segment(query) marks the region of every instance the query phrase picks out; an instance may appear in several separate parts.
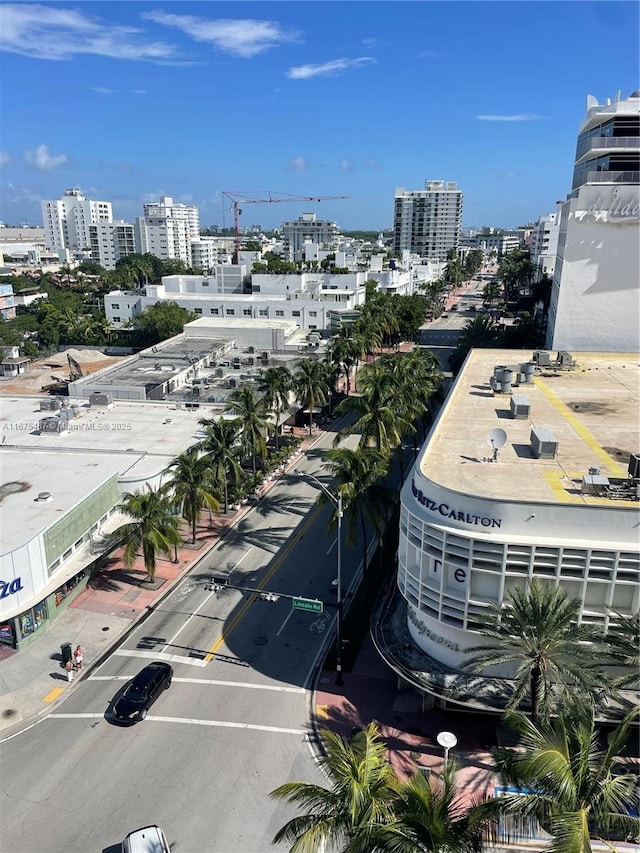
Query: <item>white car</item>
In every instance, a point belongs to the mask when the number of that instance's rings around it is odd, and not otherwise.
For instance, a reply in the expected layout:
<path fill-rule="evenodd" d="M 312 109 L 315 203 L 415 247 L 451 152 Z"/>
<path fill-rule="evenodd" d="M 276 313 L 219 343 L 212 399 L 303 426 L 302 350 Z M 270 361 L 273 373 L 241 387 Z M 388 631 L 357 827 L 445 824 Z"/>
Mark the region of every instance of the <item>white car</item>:
<path fill-rule="evenodd" d="M 128 834 L 122 843 L 122 853 L 171 853 L 169 845 L 164 831 L 159 826 L 153 825 L 138 829 Z"/>

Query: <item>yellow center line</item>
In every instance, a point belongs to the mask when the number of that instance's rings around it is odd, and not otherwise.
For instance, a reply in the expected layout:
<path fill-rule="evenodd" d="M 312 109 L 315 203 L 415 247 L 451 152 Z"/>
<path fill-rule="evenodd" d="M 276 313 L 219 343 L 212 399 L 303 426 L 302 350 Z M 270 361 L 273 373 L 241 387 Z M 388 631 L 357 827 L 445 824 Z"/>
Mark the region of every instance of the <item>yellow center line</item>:
<path fill-rule="evenodd" d="M 589 447 L 603 464 L 607 466 L 612 475 L 618 477 L 625 477 L 627 472 L 602 448 L 600 444 L 584 426 L 570 409 L 554 394 L 546 383 L 538 377 L 534 377 L 534 383 L 545 395 L 552 404 L 563 416 L 576 432 Z"/>
<path fill-rule="evenodd" d="M 298 540 L 307 530 L 324 508 L 318 505 L 303 525 L 295 531 L 290 541 L 279 554 L 264 579 L 259 583 L 257 588 L 263 590 L 284 560 L 295 546 Z M 230 623 L 224 627 L 220 636 L 208 651 L 204 659 L 207 664 L 211 661 L 244 616 L 252 603 L 258 598 L 255 593 L 250 596 Z"/>

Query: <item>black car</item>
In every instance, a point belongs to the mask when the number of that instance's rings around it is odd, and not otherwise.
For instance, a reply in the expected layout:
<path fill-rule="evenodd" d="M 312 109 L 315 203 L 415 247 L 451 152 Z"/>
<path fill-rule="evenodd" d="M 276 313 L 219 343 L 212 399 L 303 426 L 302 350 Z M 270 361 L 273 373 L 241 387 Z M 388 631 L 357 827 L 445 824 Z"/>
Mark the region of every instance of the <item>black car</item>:
<path fill-rule="evenodd" d="M 170 687 L 173 673 L 172 667 L 164 662 L 153 662 L 143 668 L 127 685 L 112 707 L 112 714 L 117 721 L 132 723 L 143 719 L 147 716 L 148 710 L 162 692 Z"/>

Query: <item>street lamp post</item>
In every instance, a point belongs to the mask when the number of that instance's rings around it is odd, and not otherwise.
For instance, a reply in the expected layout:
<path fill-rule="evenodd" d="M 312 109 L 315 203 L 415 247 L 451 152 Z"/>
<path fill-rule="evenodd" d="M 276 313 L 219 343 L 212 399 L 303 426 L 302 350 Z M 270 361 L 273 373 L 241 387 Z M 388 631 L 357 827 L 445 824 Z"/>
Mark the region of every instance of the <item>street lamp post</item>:
<path fill-rule="evenodd" d="M 300 476 L 307 477 L 315 483 L 330 501 L 336 509 L 337 513 L 337 594 L 336 607 L 337 611 L 336 630 L 336 684 L 339 686 L 343 685 L 342 662 L 342 643 L 343 611 L 341 565 L 341 546 L 342 538 L 341 534 L 343 510 L 343 498 L 340 491 L 335 494 L 328 489 L 314 475 L 303 472 L 298 472 Z"/>

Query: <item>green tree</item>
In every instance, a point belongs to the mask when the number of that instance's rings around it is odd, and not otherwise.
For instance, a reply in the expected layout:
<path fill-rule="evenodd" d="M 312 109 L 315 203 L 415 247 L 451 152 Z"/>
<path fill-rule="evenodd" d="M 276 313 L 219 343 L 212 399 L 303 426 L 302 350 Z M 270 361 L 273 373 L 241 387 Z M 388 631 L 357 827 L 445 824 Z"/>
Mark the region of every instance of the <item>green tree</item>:
<path fill-rule="evenodd" d="M 328 402 L 329 387 L 327 381 L 325 366 L 319 361 L 304 359 L 298 363 L 294 375 L 294 392 L 302 408 L 307 408 L 309 412 L 309 434 L 312 435 L 314 408 L 324 405 Z"/>
<path fill-rule="evenodd" d="M 271 797 L 289 802 L 304 809 L 305 813 L 289 820 L 277 833 L 272 843 L 293 842 L 289 853 L 316 853 L 326 845 L 345 851 L 367 850 L 371 853 L 374 848 L 366 846 L 372 827 L 385 826 L 393 817 L 393 806 L 396 796 L 393 785 L 394 772 L 386 758 L 386 747 L 379 737 L 375 726 L 371 724 L 349 741 L 331 731 L 322 731 L 326 752 L 319 762 L 329 782 L 329 787 L 299 781 L 289 782 L 271 791 Z M 357 839 L 358 846 L 350 846 Z"/>
<path fill-rule="evenodd" d="M 486 617 L 480 619 L 480 632 L 492 642 L 467 648 L 473 655 L 466 663 L 466 668 L 480 673 L 490 667 L 515 666 L 512 694 L 508 702 L 508 708 L 517 708 L 526 699 L 534 721 L 547 720 L 554 710 L 557 702 L 563 702 L 572 690 L 578 689 L 587 694 L 593 694 L 608 683 L 604 673 L 598 669 L 602 642 L 602 636 L 591 625 L 578 624 L 581 608 L 579 599 L 570 599 L 563 589 L 533 580 L 524 589 L 516 588 L 510 592 L 507 604 L 503 608 L 493 602 Z"/>
<path fill-rule="evenodd" d="M 244 480 L 245 476 L 238 460 L 240 449 L 239 437 L 241 424 L 238 418 L 230 419 L 218 418 L 220 419 L 200 419 L 199 423 L 206 431 L 206 437 L 200 442 L 199 447 L 204 453 L 211 470 L 211 474 L 213 481 L 224 495 L 224 513 L 228 513 L 229 495 L 229 485 L 236 487 Z"/>
<path fill-rule="evenodd" d="M 630 688 L 637 691 L 640 674 L 640 612 L 629 616 L 617 613 L 608 632 L 605 637 L 605 651 L 607 664 L 623 671 L 614 680 L 615 687 L 622 689 Z"/>
<path fill-rule="evenodd" d="M 457 344 L 449 359 L 449 365 L 454 373 L 458 371 L 463 363 L 469 351 L 473 348 L 492 348 L 499 345 L 500 337 L 500 331 L 489 315 L 478 315 L 465 323 L 459 335 Z"/>
<path fill-rule="evenodd" d="M 280 417 L 290 411 L 290 396 L 293 391 L 293 376 L 286 366 L 282 365 L 261 370 L 261 377 L 258 384 L 258 390 L 263 396 L 264 405 L 275 415 L 275 428 L 274 432 L 276 452 L 278 448 L 278 440 L 280 432 Z"/>
<path fill-rule="evenodd" d="M 267 410 L 265 404 L 264 399 L 248 386 L 244 386 L 235 391 L 228 397 L 224 412 L 229 412 L 233 418 L 239 419 L 240 429 L 240 445 L 244 454 L 251 457 L 254 476 L 257 470 L 256 461 L 257 457 L 265 458 L 267 454 L 266 437 L 269 425 L 266 419 Z"/>
<path fill-rule="evenodd" d="M 123 561 L 126 568 L 131 569 L 135 563 L 138 552 L 141 548 L 145 567 L 149 580 L 152 581 L 155 574 L 157 554 L 169 554 L 180 542 L 180 536 L 178 532 L 179 518 L 172 513 L 171 505 L 164 493 L 150 489 L 142 493 L 125 493 L 119 509 L 134 520 L 117 530 L 118 538 L 124 540 L 125 547 Z"/>
<path fill-rule="evenodd" d="M 136 317 L 133 323 L 141 342 L 145 346 L 150 346 L 182 333 L 185 324 L 195 319 L 197 315 L 181 307 L 176 302 L 163 300 L 146 308 L 143 312 Z"/>
<path fill-rule="evenodd" d="M 640 832 L 640 821 L 628 815 L 638 807 L 635 774 L 619 772 L 619 757 L 622 753 L 637 709 L 630 712 L 618 727 L 609 734 L 604 742 L 595 722 L 594 706 L 590 703 L 573 703 L 548 724 L 539 725 L 522 713 L 512 712 L 507 715 L 507 721 L 520 736 L 516 749 L 504 749 L 496 752 L 497 767 L 507 785 L 523 789 L 526 793 L 510 794 L 486 806 L 488 811 L 499 809 L 500 813 L 536 818 L 544 829 L 552 835 L 553 841 L 547 849 L 556 853 L 592 853 L 592 837 L 604 841 L 611 837 L 637 836 Z"/>
<path fill-rule="evenodd" d="M 194 446 L 178 456 L 166 470 L 173 476 L 166 484 L 166 488 L 171 494 L 173 499 L 180 508 L 182 515 L 190 526 L 192 535 L 192 543 L 196 544 L 196 528 L 200 513 L 205 508 L 216 511 L 220 508 L 219 500 L 211 493 L 211 472 L 209 461 L 205 456 L 201 456 L 198 448 Z"/>
<path fill-rule="evenodd" d="M 356 547 L 358 530 L 360 530 L 363 553 L 363 574 L 367 568 L 367 538 L 366 531 L 367 521 L 371 524 L 379 537 L 382 533 L 386 522 L 386 512 L 393 502 L 392 491 L 381 483 L 388 470 L 388 459 L 382 454 L 372 449 L 359 449 L 337 448 L 327 451 L 328 468 L 336 482 L 335 492 L 342 496 L 343 510 L 347 523 L 347 546 L 352 549 Z M 322 491 L 318 497 L 318 504 L 323 505 L 329 502 L 329 498 Z M 335 506 L 329 524 L 334 525 L 337 520 L 337 510 Z"/>

